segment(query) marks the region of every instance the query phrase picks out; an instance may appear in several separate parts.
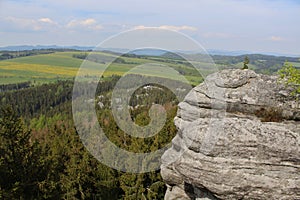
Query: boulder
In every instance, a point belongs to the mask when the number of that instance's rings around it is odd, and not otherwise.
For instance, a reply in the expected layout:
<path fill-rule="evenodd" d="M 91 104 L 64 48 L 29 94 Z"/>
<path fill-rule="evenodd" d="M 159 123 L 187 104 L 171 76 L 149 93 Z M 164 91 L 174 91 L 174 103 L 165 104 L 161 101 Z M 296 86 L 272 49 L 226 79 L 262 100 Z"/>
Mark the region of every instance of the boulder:
<path fill-rule="evenodd" d="M 277 76 L 270 76 L 258 74 L 250 70 L 224 70 L 208 76 L 205 82 L 192 89 L 183 101 L 179 105 L 178 113 L 174 120 L 178 130 L 176 137 L 172 141 L 172 147 L 165 152 L 162 158 L 161 174 L 168 188 L 164 199 L 300 199 L 300 104 L 290 94 L 292 90 L 279 83 Z"/>

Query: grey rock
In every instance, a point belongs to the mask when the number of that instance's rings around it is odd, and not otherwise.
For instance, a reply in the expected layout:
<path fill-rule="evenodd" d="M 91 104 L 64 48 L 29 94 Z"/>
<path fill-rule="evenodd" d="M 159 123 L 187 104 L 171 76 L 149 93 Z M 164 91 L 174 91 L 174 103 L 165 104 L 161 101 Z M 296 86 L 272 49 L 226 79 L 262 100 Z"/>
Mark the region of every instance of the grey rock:
<path fill-rule="evenodd" d="M 206 81 L 191 90 L 184 100 L 179 105 L 177 116 L 174 120 L 179 132 L 172 141 L 172 147 L 166 151 L 162 157 L 161 174 L 168 187 L 164 199 L 300 199 L 300 105 L 290 94 L 291 90 L 278 82 L 277 77 L 258 74 L 250 70 L 225 70 L 208 76 Z"/>

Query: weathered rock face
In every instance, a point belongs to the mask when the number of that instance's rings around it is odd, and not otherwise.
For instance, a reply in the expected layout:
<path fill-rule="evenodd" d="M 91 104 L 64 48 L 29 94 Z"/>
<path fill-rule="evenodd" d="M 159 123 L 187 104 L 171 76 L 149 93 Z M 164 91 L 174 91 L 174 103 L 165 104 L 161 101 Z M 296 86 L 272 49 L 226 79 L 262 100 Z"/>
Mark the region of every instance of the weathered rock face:
<path fill-rule="evenodd" d="M 179 132 L 172 142 L 172 148 L 166 151 L 162 158 L 162 165 L 161 174 L 167 185 L 168 189 L 165 195 L 165 199 L 300 199 L 300 105 L 289 96 L 290 91 L 278 82 L 275 76 L 260 75 L 250 70 L 224 70 L 208 77 L 208 82 L 195 87 L 187 96 L 183 102 L 179 104 L 179 108 L 175 122 Z"/>

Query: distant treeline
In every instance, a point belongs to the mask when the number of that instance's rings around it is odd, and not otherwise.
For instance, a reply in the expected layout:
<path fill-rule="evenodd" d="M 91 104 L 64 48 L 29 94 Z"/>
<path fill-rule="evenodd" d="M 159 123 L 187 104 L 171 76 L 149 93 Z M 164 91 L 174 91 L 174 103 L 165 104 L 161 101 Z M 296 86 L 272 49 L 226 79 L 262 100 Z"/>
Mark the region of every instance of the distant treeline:
<path fill-rule="evenodd" d="M 86 59 L 93 62 L 104 64 L 112 62 L 114 63 L 123 64 L 139 64 L 135 62 L 129 62 L 124 59 L 124 57 L 132 58 L 136 58 L 138 57 L 132 54 L 128 54 L 120 55 L 120 57 L 117 57 L 115 58 L 111 56 L 108 56 L 95 53 L 90 54 L 86 53 L 76 53 L 78 54 L 73 54 L 72 57 L 75 58 L 81 59 L 85 60 Z"/>
<path fill-rule="evenodd" d="M 8 91 L 13 90 L 17 90 L 25 88 L 29 88 L 31 86 L 31 82 L 29 81 L 25 82 L 17 83 L 10 84 L 0 85 L 0 92 Z"/>
<path fill-rule="evenodd" d="M 63 111 L 71 117 L 71 101 L 72 97 L 73 81 L 67 80 L 65 81 L 59 81 L 55 83 L 49 84 L 45 84 L 38 86 L 30 87 L 30 82 L 26 82 L 17 84 L 4 85 L 0 86 L 0 92 L 2 88 L 4 89 L 0 93 L 0 97 L 1 101 L 0 107 L 6 106 L 10 105 L 18 116 L 26 116 L 26 118 L 30 118 L 38 116 L 42 114 L 47 116 L 55 113 L 59 113 Z M 97 93 L 101 93 L 111 91 L 119 78 L 119 76 L 112 76 L 110 81 L 104 81 L 100 83 L 97 89 Z M 86 91 L 86 88 L 89 88 L 87 83 L 82 82 L 80 87 L 82 87 L 82 91 Z M 9 90 L 14 90 L 16 91 L 7 91 Z M 68 109 L 65 109 L 67 105 Z M 17 90 L 22 88 L 22 90 Z"/>
<path fill-rule="evenodd" d="M 248 54 L 246 55 L 233 56 L 217 55 L 212 55 L 210 56 L 215 63 L 221 65 L 225 68 L 236 68 L 235 64 L 242 63 L 247 55 L 247 58 L 248 56 L 250 63 L 248 64 L 251 64 L 255 66 L 254 70 L 258 73 L 271 74 L 278 71 L 278 70 L 282 68 L 283 64 L 287 61 L 288 62 L 299 62 L 299 58 L 295 57 L 275 56 L 270 55 L 254 54 Z M 169 60 L 166 62 L 179 62 L 180 59 L 183 63 L 185 61 L 184 58 L 183 57 L 187 57 L 204 60 L 200 58 L 204 58 L 208 57 L 202 54 L 188 55 L 182 54 L 183 56 L 182 58 L 181 54 L 176 54 L 168 52 L 169 53 L 162 54 L 161 59 L 166 58 Z"/>
<path fill-rule="evenodd" d="M 49 54 L 57 52 L 74 51 L 78 51 L 80 50 L 66 49 L 34 49 L 32 50 L 13 51 L 0 51 L 0 60 L 3 60 L 16 58 L 21 57 L 32 56 L 42 54 Z"/>
<path fill-rule="evenodd" d="M 250 55 L 230 56 L 216 56 L 218 55 L 212 56 L 212 57 L 215 63 L 228 66 L 228 68 L 232 67 L 232 65 L 243 62 L 246 56 L 248 57 L 250 62 L 249 61 L 250 66 L 251 64 L 255 66 L 255 69 L 254 69 L 257 73 L 270 74 L 276 73 L 279 69 L 281 69 L 283 65 L 286 61 L 291 62 L 299 62 L 299 58 L 292 57 L 288 57 L 280 56 L 281 57 L 268 55 L 254 54 L 248 54 Z"/>

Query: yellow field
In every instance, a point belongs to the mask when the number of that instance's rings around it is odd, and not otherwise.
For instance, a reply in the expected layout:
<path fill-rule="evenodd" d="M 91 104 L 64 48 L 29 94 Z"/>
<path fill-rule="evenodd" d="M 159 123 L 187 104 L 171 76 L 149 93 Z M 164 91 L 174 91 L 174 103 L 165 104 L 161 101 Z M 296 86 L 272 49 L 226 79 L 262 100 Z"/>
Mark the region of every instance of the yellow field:
<path fill-rule="evenodd" d="M 0 84 L 14 83 L 28 81 L 40 82 L 41 83 L 64 79 L 71 79 L 76 76 L 83 60 L 72 56 L 75 54 L 85 54 L 85 52 L 57 52 L 50 54 L 42 54 L 33 56 L 21 57 L 13 59 L 5 60 L 0 61 Z M 140 65 L 147 63 L 156 63 L 174 68 L 179 67 L 186 70 L 186 66 L 180 64 L 180 65 L 154 61 L 143 58 L 133 58 L 121 57 L 126 61 L 123 63 L 114 63 L 111 65 L 104 71 L 106 64 L 100 59 L 107 60 L 118 56 L 107 53 L 98 52 L 94 54 L 98 54 L 101 62 L 84 61 L 88 63 L 88 68 L 81 71 L 80 76 L 93 76 L 98 77 L 103 74 L 106 77 L 113 75 L 121 75 Z M 157 76 L 174 79 L 178 79 L 179 73 L 171 73 L 167 70 L 162 68 L 158 69 L 155 65 L 148 68 L 140 69 L 132 72 L 132 73 L 146 75 L 153 75 L 153 73 Z M 191 81 L 197 83 L 202 79 L 197 74 L 193 75 L 189 74 L 185 77 Z"/>

